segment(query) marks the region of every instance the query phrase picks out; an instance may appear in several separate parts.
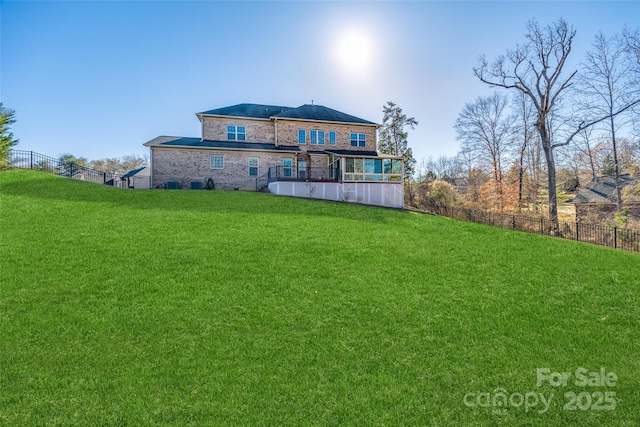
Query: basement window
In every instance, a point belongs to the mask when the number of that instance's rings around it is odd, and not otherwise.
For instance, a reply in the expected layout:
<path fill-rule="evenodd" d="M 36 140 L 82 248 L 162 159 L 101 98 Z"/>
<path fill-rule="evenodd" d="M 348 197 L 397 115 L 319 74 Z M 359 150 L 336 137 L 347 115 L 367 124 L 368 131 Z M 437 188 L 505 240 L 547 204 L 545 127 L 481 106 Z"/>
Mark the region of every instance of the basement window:
<path fill-rule="evenodd" d="M 220 155 L 211 155 L 210 158 L 210 168 L 213 169 L 224 169 L 224 156 Z"/>
<path fill-rule="evenodd" d="M 257 177 L 259 172 L 258 163 L 258 157 L 250 157 L 248 160 L 249 172 L 249 176 L 256 177 Z"/>

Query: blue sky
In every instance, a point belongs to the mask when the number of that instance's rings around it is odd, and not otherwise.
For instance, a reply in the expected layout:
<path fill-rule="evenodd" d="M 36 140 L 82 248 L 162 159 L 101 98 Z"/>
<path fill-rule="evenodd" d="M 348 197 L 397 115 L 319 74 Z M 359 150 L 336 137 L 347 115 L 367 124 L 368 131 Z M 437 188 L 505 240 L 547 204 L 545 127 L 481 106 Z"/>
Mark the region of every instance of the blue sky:
<path fill-rule="evenodd" d="M 408 137 L 416 159 L 455 154 L 458 149 L 453 124 L 464 103 L 491 92 L 471 74 L 480 53 L 492 58 L 524 41 L 525 21 L 535 18 L 543 25 L 563 16 L 577 31 L 570 67 L 575 70 L 598 30 L 608 35 L 623 31 L 623 26 L 640 27 L 640 0 L 630 1 L 503 2 L 493 1 L 352 2 L 80 1 L 74 2 L 0 1 L 0 102 L 16 111 L 15 136 L 20 139 L 19 148 L 56 156 L 65 152 L 91 159 L 148 153 L 141 144 L 159 135 L 201 136 L 196 112 L 245 102 L 298 106 L 312 101 L 381 124 L 383 104 L 392 99 L 420 124 Z M 342 49 L 350 36 L 362 44 L 345 54 Z"/>

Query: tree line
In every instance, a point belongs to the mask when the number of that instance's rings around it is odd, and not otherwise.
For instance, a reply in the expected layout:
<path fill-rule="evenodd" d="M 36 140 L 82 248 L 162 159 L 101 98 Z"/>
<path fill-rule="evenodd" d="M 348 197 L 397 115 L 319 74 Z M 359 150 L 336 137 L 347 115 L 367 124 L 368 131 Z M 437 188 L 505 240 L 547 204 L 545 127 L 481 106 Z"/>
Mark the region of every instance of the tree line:
<path fill-rule="evenodd" d="M 478 97 L 464 105 L 454 125 L 461 150 L 455 155 L 424 160 L 417 164 L 408 185 L 407 197 L 409 205 L 434 208 L 443 203 L 464 203 L 495 211 L 544 213 L 558 227 L 558 200 L 563 201 L 563 194 L 584 186 L 593 178 L 600 175 L 612 175 L 616 183 L 618 211 L 623 211 L 623 200 L 630 200 L 630 191 L 623 192 L 619 177 L 624 174 L 637 174 L 640 168 L 640 29 L 625 29 L 620 33 L 608 37 L 601 33 L 596 35 L 589 51 L 577 67 L 571 68 L 567 65 L 576 31 L 562 18 L 544 27 L 534 20 L 529 21 L 524 43 L 491 60 L 482 55 L 472 72 L 479 80 L 495 90 L 491 95 Z"/>
<path fill-rule="evenodd" d="M 79 167 L 86 167 L 97 171 L 115 175 L 122 175 L 129 171 L 147 166 L 148 162 L 146 157 L 133 154 L 120 157 L 107 158 L 95 160 L 89 160 L 83 157 L 77 157 L 68 153 L 64 153 L 58 157 L 59 162 L 65 164 L 72 163 Z"/>
<path fill-rule="evenodd" d="M 69 153 L 63 153 L 58 158 L 58 162 L 62 164 L 73 164 L 78 167 L 83 168 L 89 168 L 97 171 L 115 175 L 122 175 L 129 171 L 149 165 L 147 159 L 148 158 L 134 154 L 121 157 L 107 158 L 95 160 L 89 160 L 83 157 L 77 157 Z M 10 167 L 9 160 L 9 153 L 19 142 L 10 130 L 11 125 L 16 122 L 15 115 L 15 111 L 5 107 L 0 102 L 0 170 Z"/>

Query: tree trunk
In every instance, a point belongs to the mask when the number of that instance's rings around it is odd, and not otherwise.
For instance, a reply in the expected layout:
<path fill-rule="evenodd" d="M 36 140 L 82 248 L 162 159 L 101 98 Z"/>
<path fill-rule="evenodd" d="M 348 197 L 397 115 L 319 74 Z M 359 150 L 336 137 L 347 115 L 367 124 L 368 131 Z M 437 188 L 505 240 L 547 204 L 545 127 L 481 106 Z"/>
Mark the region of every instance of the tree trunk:
<path fill-rule="evenodd" d="M 588 143 L 587 142 L 589 160 L 592 173 L 592 179 L 595 179 L 597 175 L 596 173 L 596 169 L 593 157 L 594 155 Z"/>
<path fill-rule="evenodd" d="M 541 139 L 541 141 L 547 164 L 548 180 L 548 184 L 549 218 L 552 223 L 553 229 L 553 235 L 557 236 L 559 232 L 556 187 L 556 171 L 551 138 L 545 123 L 541 125 L 539 120 L 538 124 L 538 128 Z"/>
<path fill-rule="evenodd" d="M 518 181 L 518 212 L 521 212 L 523 207 L 523 195 L 524 173 L 524 158 L 526 146 L 526 140 L 520 152 L 519 160 Z"/>
<path fill-rule="evenodd" d="M 613 111 L 611 111 L 611 115 L 610 120 L 612 143 L 613 149 L 614 173 L 615 177 L 616 203 L 616 211 L 621 213 L 622 209 L 622 198 L 620 180 L 620 171 L 618 158 L 616 137 L 615 130 Z"/>

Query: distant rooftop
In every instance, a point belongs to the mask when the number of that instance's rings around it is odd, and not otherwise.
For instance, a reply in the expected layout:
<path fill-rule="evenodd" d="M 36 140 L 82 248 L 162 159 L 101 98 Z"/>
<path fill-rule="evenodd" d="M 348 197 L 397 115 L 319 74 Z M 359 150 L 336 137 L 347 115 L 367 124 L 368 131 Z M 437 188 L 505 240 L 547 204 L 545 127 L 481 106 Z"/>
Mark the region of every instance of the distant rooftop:
<path fill-rule="evenodd" d="M 249 104 L 245 103 L 232 106 L 219 108 L 199 113 L 197 115 L 207 115 L 239 117 L 262 119 L 279 118 L 320 121 L 346 123 L 352 123 L 370 125 L 376 125 L 376 123 L 359 118 L 324 106 L 307 104 L 301 106 L 296 108 L 280 106 L 257 104 Z"/>
<path fill-rule="evenodd" d="M 584 189 L 582 189 L 572 201 L 574 203 L 617 203 L 617 195 L 615 189 L 615 176 L 602 176 L 594 178 Z M 638 177 L 625 174 L 627 175 L 620 175 L 620 179 L 621 187 L 623 188 L 627 186 L 636 184 L 640 181 Z"/>

